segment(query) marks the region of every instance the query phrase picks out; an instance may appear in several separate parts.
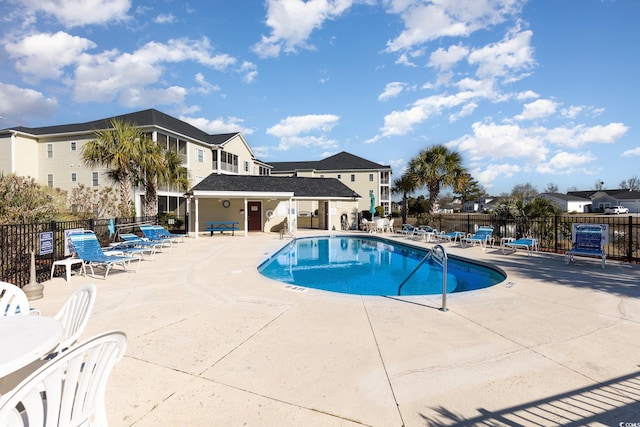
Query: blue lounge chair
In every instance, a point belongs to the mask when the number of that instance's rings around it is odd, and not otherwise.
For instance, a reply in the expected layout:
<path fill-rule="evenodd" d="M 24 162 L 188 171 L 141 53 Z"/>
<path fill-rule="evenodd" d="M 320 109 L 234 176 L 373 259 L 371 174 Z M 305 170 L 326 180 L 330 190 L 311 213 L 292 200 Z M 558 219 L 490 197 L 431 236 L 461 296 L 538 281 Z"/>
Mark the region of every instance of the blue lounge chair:
<path fill-rule="evenodd" d="M 83 259 L 84 263 L 89 266 L 92 275 L 95 275 L 94 267 L 101 267 L 106 269 L 104 279 L 106 279 L 111 268 L 116 265 L 121 265 L 124 271 L 129 271 L 127 268 L 131 261 L 138 261 L 136 272 L 140 259 L 128 256 L 112 255 L 105 254 L 93 231 L 84 231 L 83 233 L 71 234 L 69 237 L 73 245 L 73 248 L 79 258 Z"/>
<path fill-rule="evenodd" d="M 160 235 L 154 225 L 139 225 L 140 229 L 144 235 L 146 239 L 152 242 L 166 244 L 168 244 L 170 247 L 174 241 L 174 238 L 163 236 Z"/>
<path fill-rule="evenodd" d="M 158 225 L 154 226 L 153 226 L 161 237 L 166 237 L 174 239 L 175 242 L 183 242 L 185 237 L 188 237 L 184 234 L 180 234 L 170 233 L 167 229 L 162 226 Z"/>
<path fill-rule="evenodd" d="M 163 244 L 162 242 L 153 242 L 149 240 L 146 240 L 132 233 L 123 233 L 118 236 L 125 242 L 134 245 L 135 247 L 150 248 L 154 250 L 154 252 L 161 251 Z"/>
<path fill-rule="evenodd" d="M 455 231 L 447 233 L 442 232 L 442 233 L 436 235 L 437 240 L 446 241 L 450 243 L 455 243 L 455 242 L 460 240 L 466 234 L 463 232 L 458 231 Z"/>
<path fill-rule="evenodd" d="M 538 240 L 534 238 L 522 238 L 503 242 L 502 251 L 505 255 L 509 250 L 513 250 L 514 253 L 519 249 L 525 249 L 528 256 L 532 256 L 534 252 L 538 252 L 539 248 Z"/>
<path fill-rule="evenodd" d="M 472 246 L 479 242 L 481 248 L 485 251 L 487 244 L 493 244 L 493 236 L 492 238 L 493 231 L 493 227 L 480 227 L 475 234 L 460 239 L 462 248 L 469 244 Z"/>
<path fill-rule="evenodd" d="M 138 246 L 132 242 L 123 241 L 112 245 L 111 247 L 104 249 L 105 254 L 110 255 L 140 256 L 141 259 L 145 259 L 145 256 L 153 257 L 156 251 L 156 247 L 142 247 Z"/>
<path fill-rule="evenodd" d="M 605 269 L 606 257 L 604 246 L 608 240 L 608 232 L 606 228 L 597 224 L 573 224 L 573 232 L 572 234 L 573 248 L 566 253 L 565 258 L 565 265 L 575 261 L 574 256 L 597 257 L 602 259 L 602 269 Z"/>

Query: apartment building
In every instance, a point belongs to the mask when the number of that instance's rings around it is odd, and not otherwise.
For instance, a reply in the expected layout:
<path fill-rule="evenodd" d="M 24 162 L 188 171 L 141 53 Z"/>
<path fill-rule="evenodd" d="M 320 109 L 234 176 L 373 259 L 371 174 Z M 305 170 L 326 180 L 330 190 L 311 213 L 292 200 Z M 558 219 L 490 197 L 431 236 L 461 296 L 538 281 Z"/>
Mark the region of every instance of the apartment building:
<path fill-rule="evenodd" d="M 382 165 L 346 152 L 342 152 L 318 161 L 280 162 L 271 162 L 271 175 L 282 176 L 336 178 L 361 196 L 357 206 L 360 212 L 370 209 L 370 195 L 373 191 L 374 205 L 384 207 L 385 215 L 390 215 L 391 209 L 391 167 L 387 165 Z M 300 206 L 299 210 L 314 212 L 318 207 L 312 201 Z"/>
<path fill-rule="evenodd" d="M 41 184 L 59 188 L 69 192 L 80 184 L 91 187 L 114 186 L 107 176 L 106 169 L 85 167 L 81 158 L 82 146 L 95 138 L 95 131 L 109 129 L 114 119 L 130 123 L 168 150 L 173 150 L 181 156 L 188 171 L 190 190 L 186 193 L 177 188 L 159 188 L 159 212 L 171 212 L 181 215 L 192 211 L 191 230 L 203 231 L 207 220 L 217 219 L 221 217 L 237 219 L 241 230 L 272 230 L 283 222 L 290 228 L 295 226 L 295 218 L 302 208 L 318 210 L 322 217 L 321 228 L 328 229 L 344 228 L 346 218 L 350 228 L 355 226 L 357 211 L 369 210 L 369 193 L 373 191 L 377 205 L 383 206 L 388 213 L 390 209 L 390 168 L 344 152 L 317 162 L 290 162 L 289 166 L 305 164 L 307 168 L 288 172 L 283 162 L 269 163 L 257 159 L 242 133 L 209 134 L 185 122 L 154 109 L 150 109 L 89 122 L 33 128 L 19 127 L 0 130 L 0 172 L 32 177 Z M 135 188 L 134 200 L 136 212 L 143 212 L 144 188 Z M 282 181 L 273 180 L 287 177 L 307 178 L 294 181 L 287 179 L 289 191 L 282 190 Z M 249 214 L 253 215 L 253 223 L 249 225 Z M 223 181 L 214 176 L 229 176 Z M 232 178 L 250 176 L 258 179 Z M 279 188 L 276 193 L 269 188 Z"/>

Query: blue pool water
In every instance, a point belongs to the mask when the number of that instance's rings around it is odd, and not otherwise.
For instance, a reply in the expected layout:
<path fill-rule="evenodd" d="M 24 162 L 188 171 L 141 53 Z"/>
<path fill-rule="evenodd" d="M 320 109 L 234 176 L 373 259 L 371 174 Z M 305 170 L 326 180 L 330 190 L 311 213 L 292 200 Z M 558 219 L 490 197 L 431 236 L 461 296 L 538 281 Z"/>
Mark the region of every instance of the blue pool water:
<path fill-rule="evenodd" d="M 398 290 L 399 286 L 412 272 L 428 251 L 401 243 L 372 236 L 327 236 L 295 239 L 265 261 L 258 268 L 259 272 L 266 277 L 289 284 L 341 293 L 364 295 L 399 295 Z M 461 292 L 489 287 L 501 282 L 507 277 L 499 270 L 461 258 L 448 256 L 447 292 Z M 402 287 L 400 295 L 423 295 L 442 294 L 442 268 L 431 260 L 423 264 L 418 270 Z"/>

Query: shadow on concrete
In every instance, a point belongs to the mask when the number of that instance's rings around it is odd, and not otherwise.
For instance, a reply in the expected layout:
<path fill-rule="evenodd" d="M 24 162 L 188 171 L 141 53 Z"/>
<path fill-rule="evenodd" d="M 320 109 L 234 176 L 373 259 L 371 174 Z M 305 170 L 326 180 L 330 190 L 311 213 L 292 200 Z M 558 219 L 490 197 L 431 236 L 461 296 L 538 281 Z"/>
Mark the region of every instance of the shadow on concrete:
<path fill-rule="evenodd" d="M 622 296 L 640 298 L 640 288 L 638 280 L 640 269 L 638 265 L 615 262 L 608 263 L 603 271 L 600 259 L 579 258 L 575 263 L 565 264 L 563 256 L 552 254 L 542 253 L 531 256 L 527 256 L 522 253 L 503 254 L 501 250 L 496 248 L 487 248 L 488 261 L 498 266 L 523 277 L 578 288 L 589 288 Z M 465 256 L 463 251 L 460 255 Z"/>
<path fill-rule="evenodd" d="M 640 423 L 640 371 L 601 383 L 512 407 L 494 411 L 483 408 L 478 408 L 479 415 L 472 418 L 464 418 L 443 407 L 431 408 L 439 414 L 437 420 L 421 414 L 427 426 L 491 426 L 500 425 L 519 426 L 524 425 L 547 426 L 581 426 L 593 423 L 615 426 L 636 423 Z"/>

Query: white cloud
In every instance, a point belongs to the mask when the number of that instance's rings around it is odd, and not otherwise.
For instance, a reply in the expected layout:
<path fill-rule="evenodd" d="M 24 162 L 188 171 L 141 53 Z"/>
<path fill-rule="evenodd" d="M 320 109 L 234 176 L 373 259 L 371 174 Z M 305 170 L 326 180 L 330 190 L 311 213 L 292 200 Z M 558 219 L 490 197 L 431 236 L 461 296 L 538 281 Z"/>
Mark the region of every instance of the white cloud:
<path fill-rule="evenodd" d="M 30 89 L 21 88 L 10 84 L 5 84 L 0 82 L 0 116 L 10 117 L 17 123 L 24 121 L 24 117 L 33 116 L 47 117 L 52 115 L 58 108 L 58 102 L 53 98 L 47 97 L 40 92 Z"/>
<path fill-rule="evenodd" d="M 536 171 L 540 173 L 557 174 L 570 174 L 578 170 L 582 169 L 581 167 L 598 159 L 590 153 L 577 153 L 559 152 L 545 163 L 538 165 Z"/>
<path fill-rule="evenodd" d="M 148 43 L 133 53 L 122 53 L 112 50 L 96 55 L 83 55 L 78 58 L 78 65 L 76 69 L 74 95 L 75 99 L 82 102 L 95 101 L 105 102 L 121 96 L 129 106 L 137 97 L 132 93 L 148 91 L 147 86 L 158 83 L 164 71 L 162 64 L 166 62 L 178 62 L 193 61 L 220 71 L 235 63 L 235 59 L 225 54 L 212 55 L 210 43 L 207 39 L 198 40 L 180 39 L 169 40 L 166 44 L 155 42 Z M 139 105 L 152 105 L 146 102 Z M 173 95 L 178 93 L 172 90 Z"/>
<path fill-rule="evenodd" d="M 614 142 L 626 134 L 628 127 L 621 123 L 611 123 L 607 125 L 597 125 L 589 127 L 584 125 L 578 125 L 571 127 L 556 127 L 545 131 L 545 138 L 550 142 L 562 146 L 576 148 L 586 144 L 595 143 L 600 143 L 609 144 Z"/>
<path fill-rule="evenodd" d="M 532 68 L 535 64 L 531 43 L 532 31 L 519 31 L 515 29 L 508 33 L 502 41 L 485 46 L 481 48 L 473 50 L 469 55 L 469 63 L 478 66 L 476 75 L 481 78 L 487 78 L 508 77 L 509 82 L 517 80 L 521 76 L 523 72 Z"/>
<path fill-rule="evenodd" d="M 63 73 L 63 67 L 75 64 L 79 55 L 85 51 L 96 47 L 96 44 L 89 40 L 81 37 L 71 35 L 65 32 L 60 31 L 54 34 L 48 33 L 33 34 L 13 43 L 8 43 L 4 46 L 11 58 L 15 59 L 15 67 L 18 71 L 37 78 L 58 79 Z"/>
<path fill-rule="evenodd" d="M 490 27 L 503 22 L 510 16 L 518 12 L 524 2 L 520 0 L 485 0 L 463 1 L 451 0 L 431 1 L 409 0 L 388 0 L 386 4 L 388 13 L 400 14 L 406 28 L 393 40 L 387 41 L 387 51 L 394 52 L 411 49 L 418 45 L 443 37 L 465 37 L 478 30 Z"/>
<path fill-rule="evenodd" d="M 513 177 L 517 173 L 521 172 L 521 167 L 517 165 L 504 163 L 505 164 L 492 164 L 494 163 L 485 165 L 483 168 L 477 167 L 471 170 L 471 174 L 478 182 L 480 184 L 487 189 L 493 187 L 493 183 L 498 180 L 508 179 Z"/>
<path fill-rule="evenodd" d="M 220 91 L 220 86 L 212 84 L 207 81 L 202 73 L 197 73 L 195 77 L 195 81 L 197 82 L 199 86 L 196 90 L 200 93 L 204 94 L 208 94 L 215 91 Z"/>
<path fill-rule="evenodd" d="M 162 24 L 167 24 L 174 23 L 176 19 L 176 18 L 173 14 L 169 13 L 165 14 L 161 14 L 156 17 L 154 21 L 155 23 Z"/>
<path fill-rule="evenodd" d="M 291 116 L 282 120 L 277 124 L 267 129 L 267 134 L 280 138 L 279 149 L 283 150 L 287 150 L 294 147 L 306 147 L 313 146 L 327 149 L 328 148 L 337 147 L 337 142 L 325 136 L 338 122 L 340 117 L 335 115 L 325 114 L 319 115 Z M 317 136 L 312 134 L 319 134 Z"/>
<path fill-rule="evenodd" d="M 470 115 L 475 111 L 478 106 L 478 104 L 474 102 L 471 102 L 464 105 L 463 106 L 459 111 L 449 116 L 449 122 L 452 123 L 463 117 L 469 116 Z"/>
<path fill-rule="evenodd" d="M 527 120 L 533 120 L 550 116 L 556 112 L 558 105 L 556 102 L 548 99 L 540 99 L 524 105 L 523 112 L 520 114 L 515 116 L 514 119 L 518 121 Z"/>
<path fill-rule="evenodd" d="M 501 125 L 493 123 L 485 123 L 475 122 L 472 127 L 474 133 L 450 142 L 460 150 L 468 153 L 472 160 L 509 158 L 514 159 L 523 159 L 536 164 L 545 160 L 548 150 L 545 146 L 543 137 L 534 131 L 511 124 Z"/>
<path fill-rule="evenodd" d="M 322 27 L 325 20 L 337 18 L 352 6 L 352 0 L 267 0 L 267 12 L 266 25 L 271 28 L 271 34 L 267 36 L 262 36 L 260 41 L 253 46 L 253 51 L 261 57 L 276 57 L 283 51 L 287 53 L 296 52 L 298 48 L 313 49 L 313 46 L 308 43 L 308 39 L 313 31 Z"/>
<path fill-rule="evenodd" d="M 405 86 L 405 83 L 399 82 L 391 82 L 386 84 L 385 89 L 378 97 L 378 100 L 383 101 L 393 98 L 399 95 L 403 90 Z"/>
<path fill-rule="evenodd" d="M 239 73 L 243 75 L 243 81 L 246 83 L 250 83 L 254 82 L 258 74 L 257 67 L 254 63 L 247 61 L 243 61 L 242 65 L 238 70 Z"/>
<path fill-rule="evenodd" d="M 570 119 L 574 119 L 575 118 L 581 113 L 584 111 L 584 106 L 570 106 L 569 108 L 565 108 L 560 111 L 561 115 L 566 118 Z"/>
<path fill-rule="evenodd" d="M 535 92 L 531 90 L 525 90 L 527 91 L 520 92 L 515 95 L 515 99 L 522 101 L 527 101 L 525 100 L 538 98 L 541 96 Z"/>
<path fill-rule="evenodd" d="M 622 156 L 640 156 L 640 147 L 636 147 L 636 148 L 624 151 L 622 154 Z"/>
<path fill-rule="evenodd" d="M 62 24 L 67 27 L 71 27 L 100 24 L 105 24 L 115 21 L 122 21 L 128 19 L 127 13 L 131 6 L 131 0 L 49 0 L 45 1 L 41 0 L 21 0 L 22 4 L 33 12 L 41 12 L 53 16 Z"/>
<path fill-rule="evenodd" d="M 421 99 L 415 102 L 411 108 L 403 111 L 394 111 L 386 115 L 384 119 L 384 125 L 380 130 L 380 134 L 366 142 L 374 142 L 384 137 L 397 136 L 401 136 L 411 131 L 415 125 L 427 120 L 431 116 L 439 114 L 445 109 L 456 107 L 469 101 L 475 96 L 472 92 L 468 91 L 466 92 L 460 92 L 454 95 L 436 95 Z"/>
<path fill-rule="evenodd" d="M 249 135 L 253 133 L 253 129 L 244 127 L 242 124 L 245 120 L 234 116 L 225 118 L 219 117 L 215 119 L 208 119 L 201 117 L 180 117 L 180 119 L 202 130 L 211 134 L 215 134 L 239 132 L 245 135 Z"/>
<path fill-rule="evenodd" d="M 429 65 L 436 68 L 441 71 L 448 70 L 454 66 L 457 63 L 466 57 L 469 53 L 469 49 L 466 47 L 459 44 L 450 46 L 447 50 L 439 48 L 430 55 Z"/>

